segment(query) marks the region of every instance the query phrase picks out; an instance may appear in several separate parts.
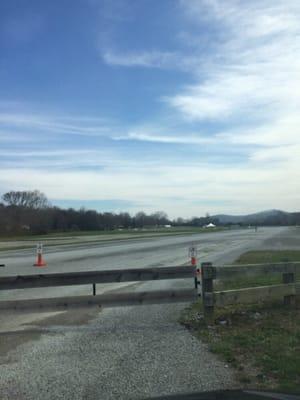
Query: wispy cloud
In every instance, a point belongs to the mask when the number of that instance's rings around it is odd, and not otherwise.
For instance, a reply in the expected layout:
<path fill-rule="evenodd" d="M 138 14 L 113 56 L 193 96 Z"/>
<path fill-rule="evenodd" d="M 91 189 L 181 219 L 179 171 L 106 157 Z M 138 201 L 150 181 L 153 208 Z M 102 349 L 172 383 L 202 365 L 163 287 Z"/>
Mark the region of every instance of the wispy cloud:
<path fill-rule="evenodd" d="M 96 136 L 108 134 L 112 128 L 112 123 L 100 118 L 78 117 L 63 115 L 46 115 L 35 113 L 23 113 L 15 112 L 11 113 L 7 112 L 0 112 L 0 127 L 2 131 L 18 129 L 22 130 L 23 132 L 30 129 L 42 132 L 57 134 L 79 135 L 88 136 Z"/>
<path fill-rule="evenodd" d="M 186 71 L 191 71 L 199 61 L 198 58 L 193 55 L 189 55 L 178 52 L 151 50 L 135 52 L 119 52 L 110 50 L 102 51 L 102 57 L 105 63 L 115 66 L 128 67 L 142 67 L 147 68 L 170 69 L 174 70 L 175 69 Z"/>
<path fill-rule="evenodd" d="M 116 65 L 130 67 L 134 66 L 151 67 L 157 67 L 159 68 L 164 67 L 168 67 L 172 64 L 172 60 L 177 58 L 176 54 L 168 52 L 160 52 L 156 51 L 135 53 L 125 53 L 123 54 L 110 51 L 106 51 L 103 55 L 103 58 L 106 63 L 112 65 Z"/>
<path fill-rule="evenodd" d="M 156 134 L 136 132 L 130 132 L 124 136 L 118 136 L 114 137 L 114 140 L 129 140 L 129 141 L 133 140 L 137 141 L 148 142 L 172 144 L 200 144 L 198 145 L 205 144 L 209 144 L 216 143 L 216 139 L 212 137 L 201 137 L 201 135 L 196 135 L 178 134 L 173 136 L 171 135 Z"/>
<path fill-rule="evenodd" d="M 226 2 L 216 0 L 190 1 L 182 0 L 181 4 L 188 18 L 200 25 L 204 18 L 209 20 L 213 25 L 216 20 L 223 39 L 218 46 L 216 54 L 212 55 L 208 70 L 195 70 L 195 74 L 198 78 L 194 85 L 188 86 L 176 95 L 167 98 L 168 103 L 183 114 L 187 118 L 198 120 L 222 120 L 230 118 L 237 118 L 250 117 L 255 118 L 256 114 L 263 115 L 267 119 L 271 119 L 291 109 L 296 110 L 300 103 L 300 96 L 298 88 L 300 83 L 300 44 L 299 40 L 300 28 L 297 22 L 300 14 L 300 7 L 299 2 L 293 1 L 289 2 L 255 1 L 248 3 L 236 1 Z M 205 76 L 204 81 L 201 76 Z"/>
<path fill-rule="evenodd" d="M 296 200 L 300 200 L 299 190 L 300 172 L 291 166 L 273 165 L 266 163 L 262 167 L 258 165 L 241 166 L 240 168 L 219 166 L 212 167 L 207 163 L 187 165 L 167 166 L 162 160 L 160 165 L 152 166 L 145 165 L 140 170 L 136 164 L 123 169 L 117 168 L 107 168 L 100 172 L 94 170 L 86 171 L 43 171 L 35 169 L 2 169 L 0 180 L 0 187 L 8 185 L 11 189 L 20 188 L 38 188 L 46 193 L 50 199 L 107 200 L 120 197 L 122 192 L 122 199 L 128 201 L 136 200 L 145 210 L 150 211 L 163 207 L 172 215 L 197 215 L 206 211 L 214 212 L 232 210 L 239 212 L 246 209 L 253 211 L 258 208 L 268 208 L 269 203 L 287 209 L 293 209 Z M 226 205 L 215 204 L 214 199 L 221 199 Z M 205 201 L 209 202 L 211 198 L 211 205 L 200 205 Z M 232 205 L 232 199 L 237 203 Z"/>

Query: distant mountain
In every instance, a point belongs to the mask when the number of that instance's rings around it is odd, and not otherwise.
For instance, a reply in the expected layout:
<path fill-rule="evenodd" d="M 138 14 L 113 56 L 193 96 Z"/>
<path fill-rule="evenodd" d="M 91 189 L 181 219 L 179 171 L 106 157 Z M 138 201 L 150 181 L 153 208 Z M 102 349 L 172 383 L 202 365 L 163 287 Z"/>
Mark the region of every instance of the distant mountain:
<path fill-rule="evenodd" d="M 268 220 L 273 219 L 277 219 L 289 217 L 290 213 L 279 210 L 272 209 L 274 210 L 268 210 L 256 213 L 245 215 L 229 215 L 223 214 L 215 215 L 211 218 L 217 218 L 221 224 L 236 224 L 240 223 L 244 224 L 246 223 L 253 224 L 255 223 L 260 224 Z"/>

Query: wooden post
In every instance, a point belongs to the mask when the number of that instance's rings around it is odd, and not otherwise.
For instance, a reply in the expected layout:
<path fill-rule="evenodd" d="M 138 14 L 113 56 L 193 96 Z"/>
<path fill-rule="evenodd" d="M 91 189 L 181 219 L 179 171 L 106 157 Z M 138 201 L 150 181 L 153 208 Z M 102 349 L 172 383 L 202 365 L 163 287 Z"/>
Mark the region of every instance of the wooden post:
<path fill-rule="evenodd" d="M 214 309 L 213 286 L 213 279 L 215 279 L 216 275 L 216 271 L 215 269 L 210 262 L 206 262 L 208 263 L 202 263 L 201 265 L 202 277 L 202 294 L 204 310 L 204 314 L 206 318 L 209 318 L 213 316 Z"/>
<path fill-rule="evenodd" d="M 292 273 L 283 273 L 282 277 L 283 281 L 283 283 L 287 284 L 290 283 L 294 283 L 295 281 L 295 275 L 292 271 Z M 284 301 L 284 305 L 294 306 L 296 303 L 296 296 L 294 295 L 290 295 L 288 296 L 284 296 L 283 303 Z"/>
<path fill-rule="evenodd" d="M 96 294 L 96 285 L 97 284 L 93 283 L 93 296 L 97 295 Z"/>

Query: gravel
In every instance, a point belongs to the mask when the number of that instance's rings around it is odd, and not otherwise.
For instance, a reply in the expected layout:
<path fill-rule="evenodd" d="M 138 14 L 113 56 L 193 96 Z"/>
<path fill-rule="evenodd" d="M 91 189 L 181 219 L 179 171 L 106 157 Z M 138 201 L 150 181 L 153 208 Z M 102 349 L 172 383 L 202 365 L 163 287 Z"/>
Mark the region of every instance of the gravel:
<path fill-rule="evenodd" d="M 10 362 L 0 365 L 0 400 L 13 399 L 44 399 L 102 399 L 135 399 L 175 393 L 184 393 L 237 387 L 233 371 L 209 352 L 205 344 L 201 343 L 176 321 L 185 304 L 114 308 L 103 310 L 96 318 L 86 324 L 71 326 L 51 324 L 47 327 L 35 327 L 43 332 L 40 340 L 21 345 L 10 354 Z"/>

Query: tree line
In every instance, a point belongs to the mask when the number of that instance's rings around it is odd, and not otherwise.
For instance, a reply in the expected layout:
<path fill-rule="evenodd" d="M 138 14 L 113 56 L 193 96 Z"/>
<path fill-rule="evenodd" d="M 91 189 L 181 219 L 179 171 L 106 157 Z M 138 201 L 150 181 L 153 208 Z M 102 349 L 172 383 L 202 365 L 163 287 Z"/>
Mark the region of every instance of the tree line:
<path fill-rule="evenodd" d="M 72 208 L 64 209 L 54 206 L 52 206 L 44 194 L 36 190 L 34 191 L 13 191 L 3 194 L 0 206 L 0 234 L 16 234 L 21 233 L 42 234 L 51 232 L 70 231 L 84 231 L 103 230 L 124 229 L 162 226 L 171 224 L 170 220 L 165 212 L 159 211 L 148 215 L 142 211 L 137 213 L 133 216 L 126 212 L 115 213 L 109 212 L 99 212 L 82 208 L 76 210 Z"/>
<path fill-rule="evenodd" d="M 110 212 L 99 212 L 82 208 L 76 210 L 72 208 L 64 209 L 51 205 L 46 196 L 38 190 L 33 191 L 11 191 L 4 194 L 0 203 L 0 235 L 31 234 L 44 234 L 52 232 L 77 231 L 116 230 L 117 229 L 136 229 L 156 227 L 166 226 L 164 225 L 201 227 L 211 223 L 217 225 L 221 225 L 218 219 L 210 216 L 207 213 L 205 217 L 195 217 L 188 219 L 179 218 L 171 220 L 165 212 L 161 211 L 150 214 L 141 211 L 132 216 L 127 212 L 114 213 Z M 283 213 L 268 216 L 263 219 L 244 222 L 239 223 L 239 225 L 263 225 L 267 226 L 278 225 L 300 225 L 300 213 Z M 223 225 L 229 226 L 234 224 L 228 223 Z"/>

